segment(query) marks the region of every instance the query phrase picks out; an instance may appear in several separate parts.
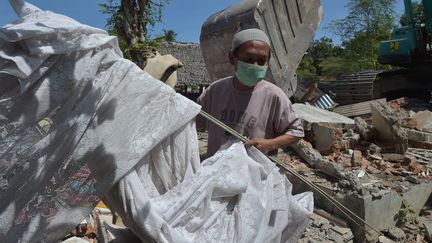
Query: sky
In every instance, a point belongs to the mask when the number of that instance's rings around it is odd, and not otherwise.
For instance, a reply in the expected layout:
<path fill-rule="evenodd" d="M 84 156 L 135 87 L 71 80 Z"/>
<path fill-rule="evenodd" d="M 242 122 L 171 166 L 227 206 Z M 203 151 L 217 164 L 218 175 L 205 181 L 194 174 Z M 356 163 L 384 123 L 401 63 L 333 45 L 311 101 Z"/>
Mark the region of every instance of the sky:
<path fill-rule="evenodd" d="M 183 42 L 194 42 L 198 44 L 201 26 L 209 16 L 234 4 L 241 0 L 172 0 L 163 10 L 163 22 L 156 25 L 152 31 L 153 35 L 162 34 L 164 29 L 170 30 L 174 30 L 177 34 L 176 40 Z M 103 0 L 27 0 L 42 9 L 47 10 L 66 15 L 73 18 L 82 23 L 104 29 L 108 16 L 100 13 L 97 4 L 107 2 Z M 345 17 L 348 13 L 346 6 L 348 0 L 321 0 L 324 12 L 324 18 L 318 30 L 315 35 L 315 40 L 325 36 L 333 39 L 333 43 L 340 44 L 340 39 L 328 31 L 325 27 L 333 20 Z M 7 0 L 0 0 L 0 27 L 10 22 L 17 18 Z M 401 14 L 403 10 L 403 0 L 398 0 L 396 11 Z"/>

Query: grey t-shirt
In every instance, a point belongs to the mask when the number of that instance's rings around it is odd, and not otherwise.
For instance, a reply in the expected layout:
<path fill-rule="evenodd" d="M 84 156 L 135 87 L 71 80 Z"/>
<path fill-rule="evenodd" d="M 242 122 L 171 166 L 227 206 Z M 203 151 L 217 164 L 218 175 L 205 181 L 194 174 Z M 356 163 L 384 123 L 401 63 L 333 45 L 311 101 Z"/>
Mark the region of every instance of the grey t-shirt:
<path fill-rule="evenodd" d="M 303 127 L 301 121 L 294 111 L 291 102 L 284 92 L 277 86 L 267 81 L 263 80 L 259 81 L 252 91 L 240 91 L 234 88 L 233 83 L 233 77 L 231 76 L 226 78 L 213 82 L 198 99 L 197 102 L 202 106 L 202 110 L 210 114 L 250 139 L 257 138 L 274 138 L 284 134 L 288 134 L 297 137 L 304 137 Z M 202 116 L 197 116 L 197 129 L 208 129 L 208 147 L 207 156 L 211 156 L 219 149 L 230 145 L 237 140 L 232 136 L 216 125 L 206 120 Z"/>

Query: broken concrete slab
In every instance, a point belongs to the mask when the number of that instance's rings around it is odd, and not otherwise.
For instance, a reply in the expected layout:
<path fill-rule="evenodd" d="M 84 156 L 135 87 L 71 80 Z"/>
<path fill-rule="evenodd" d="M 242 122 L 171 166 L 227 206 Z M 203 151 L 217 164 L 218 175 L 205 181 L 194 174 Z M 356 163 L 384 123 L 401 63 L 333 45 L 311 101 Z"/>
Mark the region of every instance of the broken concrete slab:
<path fill-rule="evenodd" d="M 335 128 L 350 128 L 355 129 L 355 123 L 353 119 L 343 116 L 339 114 L 318 108 L 314 106 L 296 103 L 297 104 L 293 104 L 293 109 L 299 116 L 302 119 L 305 130 L 311 130 L 312 124 L 317 123 L 326 123 Z"/>
<path fill-rule="evenodd" d="M 430 221 L 424 221 L 423 224 L 425 228 L 426 234 L 427 239 L 430 241 L 432 241 L 432 222 Z"/>
<path fill-rule="evenodd" d="M 358 132 L 363 140 L 370 141 L 374 141 L 377 135 L 377 130 L 372 126 L 368 124 L 365 120 L 360 117 L 359 117 L 354 118 L 354 119 L 356 127 L 356 131 Z"/>
<path fill-rule="evenodd" d="M 343 223 L 340 225 L 336 223 L 336 226 L 333 220 L 336 216 L 328 214 L 328 213 L 321 209 L 316 209 L 311 216 L 310 224 L 304 233 L 302 237 L 298 242 L 301 243 L 319 243 L 326 242 L 330 243 L 339 242 L 343 243 L 348 242 L 353 242 L 353 233 L 344 220 L 339 218 L 336 220 Z M 328 219 L 328 216 L 329 216 L 333 219 Z M 316 213 L 316 211 L 320 211 L 320 213 Z M 324 217 L 322 214 L 328 215 Z M 334 240 L 328 240 L 332 238 Z"/>
<path fill-rule="evenodd" d="M 416 147 L 428 149 L 432 149 L 432 133 L 425 132 L 419 131 L 413 129 L 401 128 L 402 131 L 407 134 L 408 143 L 414 147 Z"/>
<path fill-rule="evenodd" d="M 333 145 L 337 140 L 338 138 L 336 129 L 332 128 L 325 124 L 319 123 L 314 123 L 316 124 L 312 124 L 312 127 L 313 141 L 315 149 L 319 151 L 322 154 L 327 154 L 331 149 Z"/>
<path fill-rule="evenodd" d="M 394 226 L 391 226 L 387 231 L 388 237 L 396 241 L 404 241 L 406 239 L 406 235 L 404 231 L 401 229 Z"/>
<path fill-rule="evenodd" d="M 361 186 L 357 177 L 345 171 L 343 167 L 339 164 L 332 163 L 332 162 L 322 156 L 318 151 L 313 148 L 311 144 L 303 139 L 291 145 L 292 148 L 310 165 L 314 168 L 323 173 L 331 177 L 337 178 L 342 181 L 348 181 L 350 186 L 355 189 L 358 193 L 362 194 L 363 192 Z"/>
<path fill-rule="evenodd" d="M 329 155 L 335 153 L 346 151 L 351 147 L 357 146 L 360 139 L 360 135 L 355 133 L 352 129 L 348 129 L 345 133 L 343 128 L 335 128 L 331 125 L 327 123 L 313 123 L 311 131 L 306 131 L 306 135 L 305 140 L 313 144 L 314 148 L 319 151 L 323 155 Z"/>
<path fill-rule="evenodd" d="M 416 129 L 418 129 L 420 131 L 431 133 L 432 133 L 432 112 L 430 111 L 421 111 L 416 113 L 411 117 L 416 120 L 417 126 L 416 124 Z"/>
<path fill-rule="evenodd" d="M 420 184 L 412 184 L 408 182 L 399 183 L 406 186 L 403 192 L 398 193 L 389 188 L 385 189 L 375 188 L 379 195 L 371 195 L 375 193 L 364 193 L 362 196 L 349 190 L 345 190 L 328 186 L 322 182 L 315 184 L 318 186 L 344 205 L 357 215 L 379 230 L 385 230 L 393 226 L 404 217 L 410 220 L 416 217 L 425 204 L 432 192 L 432 182 L 428 181 L 422 180 Z M 366 226 L 367 233 L 362 228 L 353 223 L 342 213 L 324 197 L 320 193 L 315 193 L 314 198 L 316 206 L 324 209 L 330 213 L 338 216 L 344 219 L 349 223 L 355 237 L 355 242 L 377 242 L 378 234 Z M 300 192 L 310 190 L 307 185 L 287 173 L 289 179 L 293 185 L 293 191 Z M 404 216 L 400 214 L 401 209 L 403 204 L 408 206 L 414 213 Z M 309 179 L 313 182 L 316 175 L 307 174 Z M 376 187 L 379 183 L 370 181 L 371 187 Z"/>
<path fill-rule="evenodd" d="M 315 149 L 319 151 L 323 155 L 327 155 L 339 151 L 344 151 L 348 150 L 351 145 L 355 143 L 359 140 L 359 135 L 352 133 L 353 134 L 344 133 L 342 129 L 333 127 L 327 123 L 312 123 L 311 137 L 311 141 Z"/>
<path fill-rule="evenodd" d="M 401 153 L 405 153 L 408 148 L 408 136 L 405 130 L 401 128 L 400 124 L 398 123 L 398 119 L 395 115 L 386 104 L 374 103 L 376 104 L 371 104 L 372 118 L 372 122 L 373 126 L 378 132 L 378 138 L 382 141 L 394 143 L 394 148 L 395 152 Z"/>

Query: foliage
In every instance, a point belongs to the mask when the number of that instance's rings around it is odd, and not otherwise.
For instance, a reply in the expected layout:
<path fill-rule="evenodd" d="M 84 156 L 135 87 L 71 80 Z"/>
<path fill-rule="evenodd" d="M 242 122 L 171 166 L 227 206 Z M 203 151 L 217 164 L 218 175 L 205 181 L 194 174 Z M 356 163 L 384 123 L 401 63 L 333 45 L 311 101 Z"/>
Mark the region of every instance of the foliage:
<path fill-rule="evenodd" d="M 313 41 L 311 46 L 303 58 L 297 70 L 298 79 L 301 80 L 315 81 L 319 79 L 319 76 L 332 76 L 332 74 L 326 73 L 328 70 L 323 71 L 322 66 L 322 62 L 332 57 L 338 57 L 342 56 L 343 52 L 342 48 L 333 44 L 332 39 L 326 37 L 322 37 L 321 39 Z"/>
<path fill-rule="evenodd" d="M 409 203 L 404 199 L 403 198 L 401 206 L 397 215 L 397 219 L 399 224 L 403 224 L 410 220 L 414 215 L 415 217 L 415 211 Z"/>
<path fill-rule="evenodd" d="M 424 9 L 423 5 L 419 2 L 412 2 L 413 12 L 413 16 L 416 17 L 420 16 L 424 10 Z M 405 26 L 408 25 L 408 20 L 406 14 L 404 13 L 400 18 L 399 22 L 401 26 Z"/>
<path fill-rule="evenodd" d="M 161 22 L 162 18 L 162 10 L 164 6 L 170 2 L 170 0 L 120 0 L 106 0 L 106 4 L 99 4 L 100 12 L 109 16 L 106 27 L 110 34 L 118 36 L 120 48 L 123 52 L 125 57 L 130 59 L 143 69 L 146 64 L 147 57 L 154 55 L 155 51 L 155 47 L 159 46 L 163 39 L 159 37 L 150 40 L 149 36 L 148 29 L 154 27 L 156 23 Z"/>
<path fill-rule="evenodd" d="M 164 29 L 163 32 L 164 33 L 163 36 L 166 42 L 175 42 L 176 40 L 177 34 L 176 32 L 172 30 L 168 30 Z"/>
<path fill-rule="evenodd" d="M 347 5 L 349 12 L 349 14 L 344 18 L 332 21 L 328 27 L 330 31 L 338 35 L 344 40 L 355 38 L 356 34 L 360 33 L 364 33 L 369 37 L 373 38 L 382 35 L 382 31 L 389 32 L 394 27 L 395 15 L 394 7 L 395 9 L 396 0 L 350 0 Z"/>
<path fill-rule="evenodd" d="M 318 77 L 315 66 L 312 64 L 313 60 L 312 58 L 306 55 L 302 60 L 297 70 L 297 76 L 298 80 L 315 81 L 319 80 L 318 79 Z"/>
<path fill-rule="evenodd" d="M 396 15 L 394 11 L 396 0 L 350 0 L 347 5 L 349 11 L 348 15 L 344 18 L 332 21 L 327 27 L 331 32 L 339 36 L 343 41 L 341 46 L 342 50 L 336 55 L 331 55 L 321 60 L 318 66 L 322 75 L 336 75 L 341 73 L 355 72 L 374 69 L 390 69 L 389 65 L 380 65 L 377 61 L 379 50 L 379 45 L 381 41 L 389 39 L 392 30 L 395 26 Z"/>
<path fill-rule="evenodd" d="M 333 77 L 337 77 L 344 73 L 347 73 L 352 72 L 352 67 L 349 66 L 349 61 L 342 57 L 329 57 L 325 59 L 324 59 L 319 65 L 322 71 L 323 76 Z"/>
<path fill-rule="evenodd" d="M 121 0 L 125 2 L 132 2 L 134 6 L 142 5 L 142 4 L 146 5 L 144 11 L 146 13 L 141 20 L 142 25 L 149 27 L 154 27 L 156 23 L 162 22 L 162 11 L 163 7 L 169 4 L 170 0 L 159 0 L 158 2 L 154 1 L 144 0 Z M 109 16 L 107 20 L 107 29 L 110 33 L 117 34 L 122 27 L 123 21 L 123 17 L 121 13 L 121 4 L 120 0 L 111 0 L 106 0 L 107 3 L 103 4 L 98 4 L 101 13 L 105 14 Z"/>
<path fill-rule="evenodd" d="M 120 6 L 117 0 L 105 0 L 108 2 L 105 4 L 98 4 L 99 10 L 102 14 L 104 14 L 109 15 L 106 26 L 109 33 L 109 34 L 113 35 L 117 35 L 119 30 L 123 27 L 121 27 L 122 21 L 122 17 L 120 13 Z"/>

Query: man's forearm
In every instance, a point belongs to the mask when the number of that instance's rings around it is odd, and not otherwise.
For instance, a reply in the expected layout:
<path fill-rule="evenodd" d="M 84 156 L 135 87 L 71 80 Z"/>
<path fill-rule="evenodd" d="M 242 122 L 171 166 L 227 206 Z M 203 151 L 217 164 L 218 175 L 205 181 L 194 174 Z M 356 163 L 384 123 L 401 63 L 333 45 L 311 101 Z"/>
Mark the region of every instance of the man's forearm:
<path fill-rule="evenodd" d="M 291 144 L 301 139 L 300 137 L 296 137 L 288 134 L 284 134 L 272 139 L 271 140 L 271 141 L 274 147 L 274 150 L 279 148 L 283 148 L 287 147 Z"/>
<path fill-rule="evenodd" d="M 288 146 L 292 143 L 297 141 L 301 139 L 301 138 L 286 134 L 285 134 L 272 139 L 267 139 L 257 138 L 253 139 L 249 142 L 245 144 L 246 148 L 249 148 L 250 146 L 254 146 L 261 151 L 261 152 L 266 153 L 273 151 L 275 151 L 280 148 L 283 148 Z"/>

